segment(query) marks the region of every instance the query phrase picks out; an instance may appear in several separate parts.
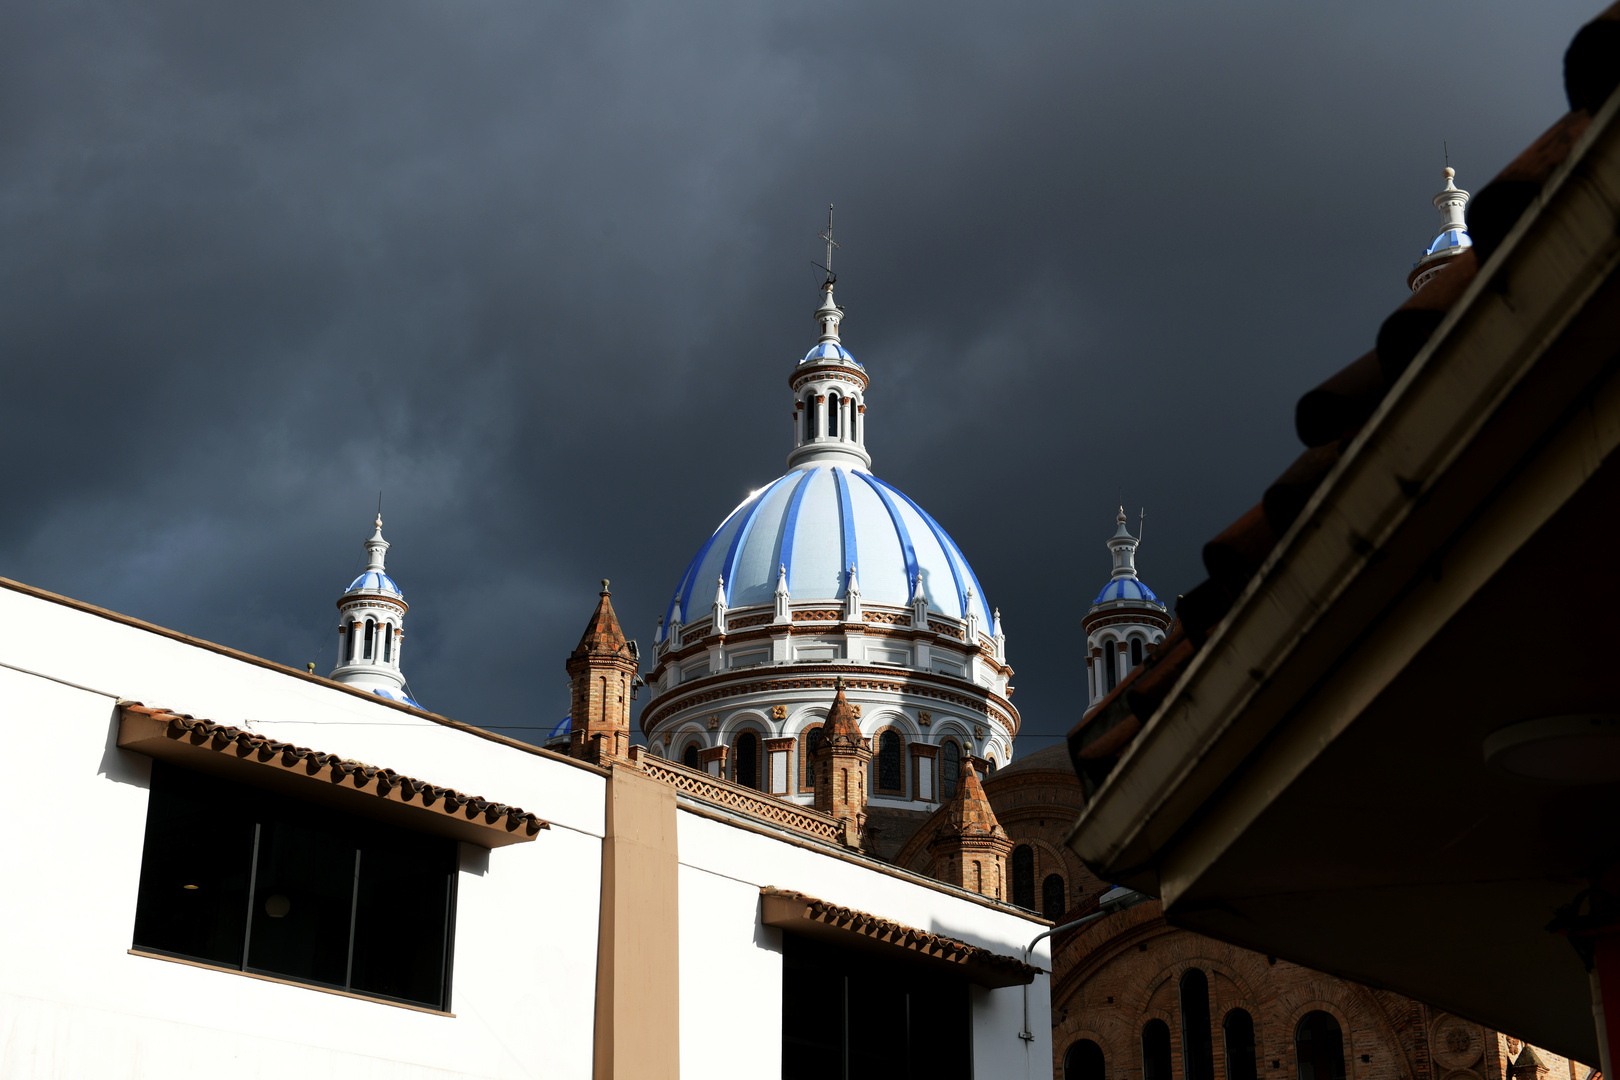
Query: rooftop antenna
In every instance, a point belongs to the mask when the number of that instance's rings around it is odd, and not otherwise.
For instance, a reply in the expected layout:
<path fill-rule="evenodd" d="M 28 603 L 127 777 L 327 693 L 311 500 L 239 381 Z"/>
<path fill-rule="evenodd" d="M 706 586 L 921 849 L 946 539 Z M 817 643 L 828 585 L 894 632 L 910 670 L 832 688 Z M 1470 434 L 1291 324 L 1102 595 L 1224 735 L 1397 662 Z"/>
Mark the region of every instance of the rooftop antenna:
<path fill-rule="evenodd" d="M 1445 166 L 1449 169 L 1449 149 L 1446 140 L 1443 139 L 1443 153 L 1445 160 Z"/>
<path fill-rule="evenodd" d="M 834 249 L 841 247 L 833 238 L 833 204 L 829 204 L 828 224 L 825 231 L 819 232 L 818 236 L 826 242 L 826 265 L 814 263 L 812 259 L 812 265 L 822 269 L 827 275 L 826 284 L 833 284 L 837 279 L 832 269 Z"/>
<path fill-rule="evenodd" d="M 383 493 L 382 490 L 379 490 L 379 495 L 377 512 L 377 516 L 380 518 L 381 514 L 382 500 Z"/>
<path fill-rule="evenodd" d="M 1137 541 L 1137 548 L 1139 551 L 1142 541 L 1143 535 L 1145 531 L 1145 506 L 1139 510 L 1139 525 Z"/>

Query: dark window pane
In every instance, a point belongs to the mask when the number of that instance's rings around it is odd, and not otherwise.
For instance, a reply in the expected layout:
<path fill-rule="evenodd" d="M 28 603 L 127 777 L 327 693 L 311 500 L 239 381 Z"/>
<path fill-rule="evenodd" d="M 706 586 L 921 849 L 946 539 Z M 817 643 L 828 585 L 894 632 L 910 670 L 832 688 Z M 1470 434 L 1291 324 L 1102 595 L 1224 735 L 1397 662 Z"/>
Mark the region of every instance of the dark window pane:
<path fill-rule="evenodd" d="M 383 624 L 383 660 L 390 663 L 392 659 L 392 646 L 393 634 L 391 624 Z"/>
<path fill-rule="evenodd" d="M 955 793 L 960 777 L 960 750 L 958 744 L 953 741 L 948 741 L 942 746 L 941 783 L 942 799 L 950 799 Z"/>
<path fill-rule="evenodd" d="M 1031 910 L 1035 909 L 1034 861 L 1032 848 L 1028 845 L 1018 845 L 1011 853 L 1012 899 L 1013 904 Z"/>
<path fill-rule="evenodd" d="M 1046 918 L 1056 921 L 1067 911 L 1066 890 L 1063 878 L 1057 874 L 1050 874 L 1044 880 L 1042 886 L 1042 911 Z"/>
<path fill-rule="evenodd" d="M 686 748 L 683 754 L 683 764 L 690 768 L 696 769 L 700 768 L 699 749 L 696 744 L 689 744 Z"/>
<path fill-rule="evenodd" d="M 254 820 L 237 809 L 237 792 L 229 785 L 182 771 L 162 761 L 154 761 L 133 941 L 134 946 L 234 967 L 241 963 L 254 835 Z"/>
<path fill-rule="evenodd" d="M 1184 1080 L 1213 1080 L 1213 1054 L 1208 981 L 1203 971 L 1197 968 L 1189 968 L 1180 979 L 1180 1004 L 1182 1035 L 1183 1074 Z"/>
<path fill-rule="evenodd" d="M 1117 648 L 1114 642 L 1105 642 L 1102 647 L 1102 659 L 1106 690 L 1110 692 L 1116 687 L 1117 681 Z"/>
<path fill-rule="evenodd" d="M 1141 639 L 1133 637 L 1130 642 L 1130 662 L 1133 668 L 1139 665 L 1143 662 L 1143 643 Z"/>
<path fill-rule="evenodd" d="M 750 788 L 758 788 L 757 775 L 757 738 L 751 733 L 745 732 L 739 737 L 735 746 L 735 778 L 738 783 Z"/>
<path fill-rule="evenodd" d="M 374 620 L 366 619 L 364 626 L 364 649 L 363 658 L 368 660 L 373 658 L 373 649 L 375 625 Z"/>
<path fill-rule="evenodd" d="M 1143 1080 L 1172 1080 L 1170 1034 L 1168 1026 L 1164 1021 L 1156 1018 L 1147 1022 L 1143 1029 L 1142 1042 Z"/>
<path fill-rule="evenodd" d="M 1223 1023 L 1224 1044 L 1227 1080 L 1257 1080 L 1257 1069 L 1254 1026 L 1252 1016 L 1244 1009 L 1233 1009 L 1227 1013 Z"/>
<path fill-rule="evenodd" d="M 1299 1080 L 1344 1080 L 1345 1074 L 1341 1027 L 1335 1018 L 1323 1011 L 1313 1011 L 1302 1018 L 1296 1030 L 1296 1050 Z"/>
<path fill-rule="evenodd" d="M 839 433 L 840 397 L 837 393 L 827 395 L 827 428 L 829 436 L 836 437 Z"/>
<path fill-rule="evenodd" d="M 345 662 L 352 662 L 355 658 L 357 631 L 358 624 L 350 623 L 346 635 L 346 641 Z"/>
<path fill-rule="evenodd" d="M 349 957 L 348 950 L 356 880 L 356 847 L 351 837 L 333 829 L 330 823 L 311 820 L 312 815 L 287 813 L 283 820 L 261 821 L 258 864 L 247 960 L 248 969 L 341 987 L 345 984 Z"/>
<path fill-rule="evenodd" d="M 447 933 L 455 866 L 455 845 L 451 840 L 378 831 L 361 842 L 360 887 L 356 908 L 354 949 L 350 987 L 355 990 L 437 1007 L 448 1007 L 443 999 L 444 977 L 449 944 Z"/>
<path fill-rule="evenodd" d="M 1105 1072 L 1105 1062 L 1101 1047 L 1095 1042 L 1088 1039 L 1081 1039 L 1071 1046 L 1064 1056 L 1062 1080 L 1104 1080 Z"/>
<path fill-rule="evenodd" d="M 806 788 L 813 789 L 815 782 L 815 753 L 822 740 L 822 729 L 818 727 L 810 732 L 806 738 L 805 775 Z"/>
<path fill-rule="evenodd" d="M 883 732 L 879 739 L 877 782 L 880 789 L 895 792 L 903 791 L 902 764 L 903 755 L 901 741 L 897 733 L 891 730 Z"/>

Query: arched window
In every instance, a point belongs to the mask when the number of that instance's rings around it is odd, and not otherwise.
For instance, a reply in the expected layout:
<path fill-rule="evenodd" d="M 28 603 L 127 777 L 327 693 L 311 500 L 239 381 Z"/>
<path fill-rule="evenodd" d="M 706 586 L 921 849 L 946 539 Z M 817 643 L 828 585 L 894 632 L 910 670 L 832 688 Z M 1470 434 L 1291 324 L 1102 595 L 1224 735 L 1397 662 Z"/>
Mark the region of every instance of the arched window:
<path fill-rule="evenodd" d="M 815 437 L 815 396 L 812 394 L 807 396 L 804 402 L 804 441 L 809 442 Z"/>
<path fill-rule="evenodd" d="M 1295 1038 L 1299 1080 L 1344 1080 L 1345 1076 L 1342 1030 L 1336 1019 L 1324 1011 L 1312 1011 L 1302 1018 L 1296 1029 Z"/>
<path fill-rule="evenodd" d="M 1143 661 L 1144 657 L 1144 651 L 1142 639 L 1135 637 L 1130 638 L 1130 663 L 1133 668 L 1140 665 Z"/>
<path fill-rule="evenodd" d="M 684 765 L 693 769 L 700 769 L 699 746 L 695 743 L 687 745 L 684 751 L 682 760 Z"/>
<path fill-rule="evenodd" d="M 878 742 L 876 779 L 878 790 L 895 793 L 903 793 L 903 754 L 901 738 L 894 730 L 888 730 L 881 733 Z"/>
<path fill-rule="evenodd" d="M 1180 979 L 1180 1006 L 1182 1033 L 1183 1080 L 1213 1080 L 1213 1055 L 1208 978 L 1199 968 L 1189 968 Z"/>
<path fill-rule="evenodd" d="M 750 788 L 758 789 L 758 738 L 751 732 L 744 732 L 739 736 L 735 745 L 735 778 L 736 782 Z"/>
<path fill-rule="evenodd" d="M 1143 1080 L 1171 1080 L 1171 1046 L 1168 1025 L 1162 1020 L 1156 1018 L 1148 1021 L 1142 1030 L 1142 1046 Z"/>
<path fill-rule="evenodd" d="M 1228 1011 L 1223 1022 L 1224 1050 L 1227 1080 L 1257 1080 L 1257 1065 L 1253 1018 L 1247 1011 L 1239 1008 Z"/>
<path fill-rule="evenodd" d="M 345 634 L 344 651 L 344 661 L 351 663 L 355 660 L 356 641 L 358 636 L 356 630 L 356 624 L 349 623 Z"/>
<path fill-rule="evenodd" d="M 1049 874 L 1042 883 L 1042 911 L 1046 918 L 1055 922 L 1062 916 L 1067 909 L 1065 882 L 1060 874 Z"/>
<path fill-rule="evenodd" d="M 1063 1059 L 1063 1080 L 1104 1080 L 1105 1072 L 1105 1062 L 1101 1047 L 1095 1042 L 1088 1039 L 1081 1039 L 1070 1046 Z"/>
<path fill-rule="evenodd" d="M 986 757 L 986 778 L 993 777 L 998 767 L 996 760 L 992 757 Z"/>
<path fill-rule="evenodd" d="M 805 733 L 801 746 L 801 752 L 803 776 L 803 785 L 802 790 L 809 792 L 814 790 L 816 777 L 815 764 L 815 753 L 822 740 L 822 728 L 818 726 Z"/>
<path fill-rule="evenodd" d="M 1101 659 L 1103 664 L 1105 693 L 1114 690 L 1117 684 L 1118 675 L 1117 670 L 1117 645 L 1112 641 L 1104 641 L 1102 645 Z"/>
<path fill-rule="evenodd" d="M 373 658 L 374 652 L 375 624 L 374 620 L 368 618 L 364 625 L 364 649 L 363 658 L 369 660 Z"/>
<path fill-rule="evenodd" d="M 954 796 L 960 778 L 961 752 L 957 742 L 947 740 L 943 745 L 941 755 L 941 798 L 947 800 Z"/>
<path fill-rule="evenodd" d="M 1014 848 L 1011 854 L 1012 904 L 1031 910 L 1035 909 L 1034 857 L 1032 848 L 1025 843 Z"/>
<path fill-rule="evenodd" d="M 392 643 L 394 635 L 392 624 L 382 624 L 383 644 L 383 660 L 386 662 L 392 662 Z"/>
<path fill-rule="evenodd" d="M 830 437 L 837 437 L 839 433 L 839 420 L 841 400 L 839 393 L 834 392 L 827 395 L 827 432 Z"/>

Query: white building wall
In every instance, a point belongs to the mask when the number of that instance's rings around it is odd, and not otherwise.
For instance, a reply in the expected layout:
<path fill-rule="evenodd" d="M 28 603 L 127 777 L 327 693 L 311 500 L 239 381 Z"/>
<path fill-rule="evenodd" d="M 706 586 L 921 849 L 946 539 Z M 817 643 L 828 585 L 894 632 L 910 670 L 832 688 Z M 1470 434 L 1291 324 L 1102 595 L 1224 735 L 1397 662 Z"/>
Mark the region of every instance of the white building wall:
<path fill-rule="evenodd" d="M 6 789 L 11 812 L 0 829 L 0 865 L 7 867 L 0 911 L 0 1077 L 336 1078 L 591 1076 L 604 779 L 590 771 L 445 727 L 347 693 L 0 587 L 0 739 L 11 767 Z M 554 822 L 534 840 L 491 851 L 463 845 L 457 910 L 452 1006 L 447 1016 L 130 954 L 146 816 L 150 759 L 116 748 L 117 697 L 131 698 L 230 724 L 251 719 L 254 730 L 521 806 Z"/>
<path fill-rule="evenodd" d="M 677 823 L 680 876 L 681 1055 L 683 1076 L 714 1078 L 756 1078 L 780 1076 L 782 984 L 781 932 L 760 923 L 760 889 L 765 886 L 788 889 L 1015 957 L 1047 924 L 852 860 L 778 840 L 695 813 L 681 811 Z M 1030 989 L 1032 1043 L 1021 1040 L 1023 994 L 1019 986 L 994 990 L 971 987 L 975 1077 L 999 1080 L 1047 1080 L 1052 1072 L 1047 976 L 1041 975 Z M 1045 969 L 1051 964 L 1047 941 L 1043 941 L 1030 961 Z"/>

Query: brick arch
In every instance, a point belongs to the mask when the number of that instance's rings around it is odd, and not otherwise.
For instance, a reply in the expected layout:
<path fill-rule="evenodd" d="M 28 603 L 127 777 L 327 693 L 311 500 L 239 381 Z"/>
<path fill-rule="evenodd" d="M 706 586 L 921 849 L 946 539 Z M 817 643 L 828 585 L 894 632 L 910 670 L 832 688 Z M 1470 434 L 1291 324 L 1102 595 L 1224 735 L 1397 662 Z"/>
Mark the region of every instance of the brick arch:
<path fill-rule="evenodd" d="M 720 740 L 729 745 L 736 735 L 751 728 L 762 738 L 770 737 L 771 722 L 765 714 L 756 709 L 741 709 L 729 715 L 722 721 L 719 731 Z"/>
<path fill-rule="evenodd" d="M 755 781 L 757 790 L 765 790 L 768 786 L 764 772 L 769 766 L 764 742 L 770 737 L 768 722 L 753 712 L 742 712 L 730 717 L 721 731 L 719 742 L 731 748 L 727 758 L 728 779 L 738 783 L 743 783 L 737 772 L 738 768 L 736 745 L 744 734 L 752 734 L 756 739 L 755 762 Z"/>
<path fill-rule="evenodd" d="M 1071 1029 L 1067 1028 L 1066 1024 L 1055 1027 L 1053 1031 L 1054 1077 L 1064 1080 L 1063 1063 L 1069 1049 L 1081 1040 L 1089 1040 L 1097 1044 L 1102 1051 L 1104 1059 L 1104 1080 L 1123 1079 L 1123 1075 L 1115 1072 L 1115 1055 L 1110 1052 L 1110 1042 L 1100 1031 L 1088 1026 L 1077 1026 Z M 1058 1034 L 1059 1030 L 1063 1031 L 1062 1036 Z"/>

